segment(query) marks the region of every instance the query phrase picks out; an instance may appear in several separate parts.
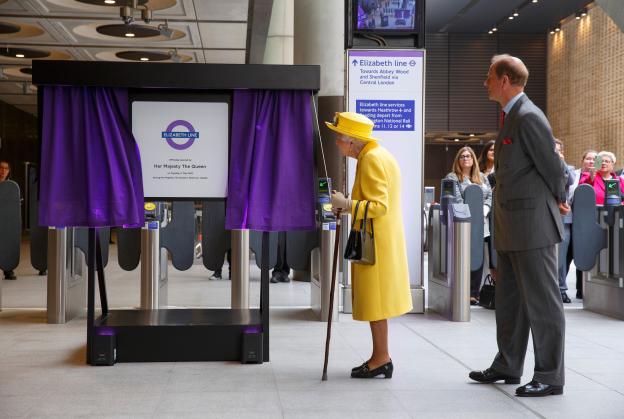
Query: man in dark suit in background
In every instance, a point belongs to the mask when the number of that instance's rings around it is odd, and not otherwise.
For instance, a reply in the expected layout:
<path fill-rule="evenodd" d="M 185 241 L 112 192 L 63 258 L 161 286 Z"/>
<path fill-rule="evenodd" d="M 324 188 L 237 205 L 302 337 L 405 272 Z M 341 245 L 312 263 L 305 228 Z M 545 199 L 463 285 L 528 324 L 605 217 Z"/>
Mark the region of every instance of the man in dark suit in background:
<path fill-rule="evenodd" d="M 565 320 L 557 275 L 557 255 L 556 244 L 562 241 L 563 229 L 560 215 L 569 212 L 565 191 L 566 174 L 564 164 L 555 151 L 554 140 L 550 126 L 543 112 L 529 100 L 523 91 L 528 78 L 528 70 L 520 59 L 505 54 L 494 56 L 484 85 L 487 89 L 490 100 L 498 102 L 502 108 L 502 126 L 495 144 L 495 163 L 496 189 L 493 213 L 494 217 L 494 245 L 497 251 L 496 316 L 498 353 L 489 369 L 470 372 L 470 378 L 481 383 L 492 383 L 503 380 L 507 383 L 519 384 L 530 332 L 533 339 L 535 366 L 533 378 L 529 383 L 516 389 L 517 396 L 541 396 L 562 394 L 564 382 L 564 356 Z"/>

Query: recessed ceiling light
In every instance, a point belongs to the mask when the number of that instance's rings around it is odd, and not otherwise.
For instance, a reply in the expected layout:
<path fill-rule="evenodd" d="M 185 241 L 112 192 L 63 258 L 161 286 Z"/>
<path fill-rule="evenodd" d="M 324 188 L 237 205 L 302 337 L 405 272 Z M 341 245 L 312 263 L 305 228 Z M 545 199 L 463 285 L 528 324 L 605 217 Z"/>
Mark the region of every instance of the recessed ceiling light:
<path fill-rule="evenodd" d="M 555 30 L 555 32 L 558 32 L 562 29 L 560 27 L 556 27 Z"/>
<path fill-rule="evenodd" d="M 555 29 L 551 29 L 550 32 L 551 35 L 554 35 L 556 33 Z"/>
<path fill-rule="evenodd" d="M 538 0 L 532 0 L 532 3 L 538 3 Z"/>
<path fill-rule="evenodd" d="M 141 57 L 140 60 L 141 61 L 149 61 L 149 58 L 145 57 Z"/>
<path fill-rule="evenodd" d="M 497 27 L 493 27 L 491 30 L 494 32 L 496 32 L 498 30 Z"/>
<path fill-rule="evenodd" d="M 487 34 L 493 34 L 493 31 L 491 30 L 487 32 L 489 33 Z"/>
<path fill-rule="evenodd" d="M 581 16 L 584 17 L 588 14 L 586 13 L 588 13 L 586 8 L 585 8 L 581 10 Z"/>
<path fill-rule="evenodd" d="M 511 15 L 507 18 L 510 20 L 513 20 L 514 18 L 515 17 Z"/>
<path fill-rule="evenodd" d="M 470 137 L 474 137 L 476 135 L 474 133 L 470 133 L 469 135 Z"/>
<path fill-rule="evenodd" d="M 126 35 L 124 36 L 129 37 L 134 37 L 135 35 L 134 33 L 130 32 L 124 34 Z"/>
<path fill-rule="evenodd" d="M 459 142 L 460 140 L 457 138 L 454 139 L 455 142 Z"/>
<path fill-rule="evenodd" d="M 105 5 L 106 4 L 110 4 L 111 5 L 116 3 L 116 1 L 114 0 L 104 0 Z"/>
<path fill-rule="evenodd" d="M 519 14 L 517 10 L 515 10 L 513 14 L 514 18 L 515 17 L 519 16 Z"/>
<path fill-rule="evenodd" d="M 25 56 L 24 54 L 18 53 L 14 56 L 17 58 L 24 58 Z"/>

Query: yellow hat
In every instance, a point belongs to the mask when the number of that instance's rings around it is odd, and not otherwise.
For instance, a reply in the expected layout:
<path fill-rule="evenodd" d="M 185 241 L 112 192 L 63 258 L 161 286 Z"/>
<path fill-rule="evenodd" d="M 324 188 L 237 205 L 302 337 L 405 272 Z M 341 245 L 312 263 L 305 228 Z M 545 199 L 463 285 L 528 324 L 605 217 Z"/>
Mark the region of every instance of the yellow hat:
<path fill-rule="evenodd" d="M 325 122 L 328 128 L 341 134 L 364 141 L 378 141 L 380 140 L 372 136 L 372 132 L 375 124 L 367 116 L 352 112 L 340 112 L 342 113 L 335 112 L 334 123 Z"/>

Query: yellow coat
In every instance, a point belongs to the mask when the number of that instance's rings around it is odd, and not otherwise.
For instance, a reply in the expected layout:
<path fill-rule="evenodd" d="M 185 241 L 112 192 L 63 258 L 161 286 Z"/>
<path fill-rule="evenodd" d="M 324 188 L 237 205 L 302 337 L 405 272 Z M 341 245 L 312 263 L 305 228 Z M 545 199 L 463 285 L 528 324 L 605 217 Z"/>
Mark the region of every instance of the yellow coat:
<path fill-rule="evenodd" d="M 353 201 L 351 213 L 354 214 L 357 201 L 361 201 L 356 220 L 363 219 L 365 204 L 369 201 L 368 219 L 374 219 L 374 226 L 376 261 L 374 265 L 352 264 L 352 315 L 355 320 L 371 321 L 380 320 L 402 315 L 412 309 L 411 295 L 401 204 L 401 178 L 398 163 L 388 151 L 373 141 L 367 144 L 359 154 L 355 180 L 351 197 Z M 366 223 L 369 231 L 371 223 Z M 355 224 L 359 229 L 359 222 Z"/>

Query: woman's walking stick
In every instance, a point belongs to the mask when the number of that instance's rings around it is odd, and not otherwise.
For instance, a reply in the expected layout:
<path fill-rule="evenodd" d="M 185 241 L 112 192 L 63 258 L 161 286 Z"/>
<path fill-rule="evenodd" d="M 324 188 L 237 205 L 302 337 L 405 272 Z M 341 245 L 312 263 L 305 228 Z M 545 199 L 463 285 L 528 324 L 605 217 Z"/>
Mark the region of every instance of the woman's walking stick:
<path fill-rule="evenodd" d="M 325 349 L 324 364 L 323 368 L 322 381 L 327 381 L 327 373 L 329 349 L 331 334 L 332 316 L 333 310 L 336 279 L 340 235 L 340 223 L 336 222 L 336 230 L 334 247 L 332 271 L 330 294 L 330 298 L 328 320 L 326 340 Z"/>

